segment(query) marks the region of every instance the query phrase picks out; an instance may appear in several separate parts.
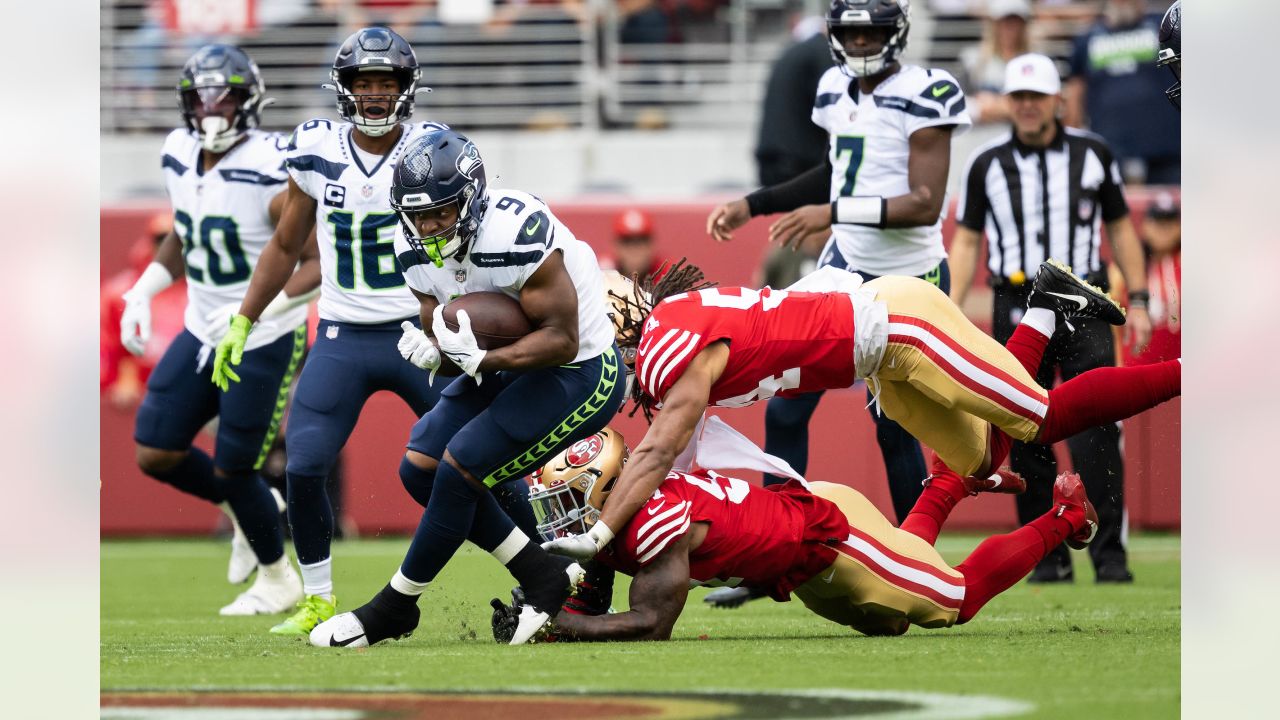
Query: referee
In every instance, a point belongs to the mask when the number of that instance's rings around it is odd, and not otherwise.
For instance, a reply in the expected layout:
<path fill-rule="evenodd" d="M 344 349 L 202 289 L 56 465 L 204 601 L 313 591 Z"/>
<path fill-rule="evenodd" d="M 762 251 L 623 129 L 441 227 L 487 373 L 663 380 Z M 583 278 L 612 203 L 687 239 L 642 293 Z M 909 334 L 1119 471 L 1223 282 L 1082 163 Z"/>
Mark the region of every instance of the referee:
<path fill-rule="evenodd" d="M 1129 218 L 1118 165 L 1103 138 L 1063 126 L 1059 119 L 1061 80 L 1052 60 L 1036 53 L 1014 58 L 1007 66 L 1004 90 L 1013 122 L 1012 132 L 980 148 L 969 160 L 957 209 L 957 225 L 950 252 L 953 300 L 961 305 L 971 285 L 984 231 L 994 298 L 993 335 L 1005 343 L 1021 318 L 1037 267 L 1048 258 L 1060 259 L 1094 284 L 1107 289 L 1107 276 L 1099 253 L 1104 222 L 1115 260 L 1130 291 L 1126 338 L 1132 336 L 1136 347 L 1145 347 L 1152 333 L 1146 308 L 1148 296 L 1142 250 Z M 1119 427 L 1113 425 L 1089 430 L 1068 440 L 1074 468 L 1079 472 L 1100 516 L 1099 532 L 1089 549 L 1098 582 L 1132 582 L 1124 543 L 1125 521 Z M 1112 329 L 1100 320 L 1073 320 L 1074 332 L 1063 330 L 1052 340 L 1036 378 L 1042 386 L 1051 387 L 1056 370 L 1065 381 L 1091 369 L 1116 363 Z M 1050 509 L 1052 483 L 1058 471 L 1052 447 L 1014 442 L 1011 454 L 1012 467 L 1028 480 L 1028 491 L 1017 500 L 1019 521 L 1025 524 Z M 1066 546 L 1059 546 L 1032 571 L 1031 582 L 1070 582 L 1074 577 Z"/>

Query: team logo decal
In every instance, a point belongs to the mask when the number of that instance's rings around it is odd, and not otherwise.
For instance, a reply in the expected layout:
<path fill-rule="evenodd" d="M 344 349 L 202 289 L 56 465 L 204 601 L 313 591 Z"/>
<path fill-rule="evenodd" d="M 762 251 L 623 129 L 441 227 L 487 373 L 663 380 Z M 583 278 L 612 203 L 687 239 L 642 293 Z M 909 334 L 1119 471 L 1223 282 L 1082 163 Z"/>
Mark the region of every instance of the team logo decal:
<path fill-rule="evenodd" d="M 474 179 L 473 171 L 482 166 L 483 162 L 474 143 L 468 142 L 462 153 L 459 154 L 456 165 L 460 174 L 469 179 Z"/>
<path fill-rule="evenodd" d="M 570 467 L 583 467 L 594 461 L 602 450 L 604 442 L 601 435 L 595 434 L 576 443 L 566 452 L 566 460 Z"/>

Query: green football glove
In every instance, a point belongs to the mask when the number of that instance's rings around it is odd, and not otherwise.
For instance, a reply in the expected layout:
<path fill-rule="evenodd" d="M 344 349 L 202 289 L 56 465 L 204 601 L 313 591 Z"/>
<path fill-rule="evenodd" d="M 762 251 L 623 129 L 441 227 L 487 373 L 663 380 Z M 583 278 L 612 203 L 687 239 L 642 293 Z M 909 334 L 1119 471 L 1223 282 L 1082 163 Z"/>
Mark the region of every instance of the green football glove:
<path fill-rule="evenodd" d="M 230 318 L 230 328 L 218 344 L 216 348 L 212 376 L 212 382 L 224 392 L 228 390 L 230 381 L 239 382 L 240 378 L 231 368 L 241 363 L 249 332 L 252 327 L 252 322 L 245 315 L 237 314 Z"/>

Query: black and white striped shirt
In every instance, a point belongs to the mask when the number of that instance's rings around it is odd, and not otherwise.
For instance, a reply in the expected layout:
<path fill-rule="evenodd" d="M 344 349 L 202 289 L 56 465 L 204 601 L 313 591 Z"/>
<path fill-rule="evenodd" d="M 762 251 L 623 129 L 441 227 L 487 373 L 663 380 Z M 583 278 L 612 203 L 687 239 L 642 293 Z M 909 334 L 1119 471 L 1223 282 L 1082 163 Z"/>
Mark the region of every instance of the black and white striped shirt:
<path fill-rule="evenodd" d="M 1129 214 L 1117 161 L 1101 136 L 1059 125 L 1054 141 L 1044 149 L 1024 145 L 1012 132 L 979 148 L 970 159 L 964 175 L 957 211 L 957 224 L 988 236 L 988 268 L 996 280 L 1011 278 L 1020 270 L 1027 277 L 1034 276 L 1040 263 L 1049 258 L 1061 260 L 1081 274 L 1099 273 L 1103 269 L 1099 254 L 1102 226 Z"/>

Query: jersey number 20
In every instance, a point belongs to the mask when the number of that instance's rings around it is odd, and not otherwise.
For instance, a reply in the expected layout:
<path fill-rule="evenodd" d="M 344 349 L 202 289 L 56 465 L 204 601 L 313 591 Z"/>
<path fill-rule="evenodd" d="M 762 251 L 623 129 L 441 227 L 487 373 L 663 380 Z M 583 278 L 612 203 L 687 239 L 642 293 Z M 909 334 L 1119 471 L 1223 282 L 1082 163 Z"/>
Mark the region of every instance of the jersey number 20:
<path fill-rule="evenodd" d="M 198 228 L 194 228 L 191 216 L 183 210 L 174 210 L 174 224 L 180 227 L 179 236 L 183 244 L 183 252 L 187 275 L 195 282 L 206 282 L 216 285 L 227 285 L 242 282 L 248 279 L 251 271 L 239 239 L 238 226 L 232 217 L 224 216 L 206 216 L 202 218 Z M 204 248 L 206 255 L 206 269 L 195 267 L 189 256 L 198 244 Z M 221 235 L 225 257 L 215 249 L 214 238 L 215 234 Z M 225 267 L 227 260 L 232 265 L 229 269 Z"/>

